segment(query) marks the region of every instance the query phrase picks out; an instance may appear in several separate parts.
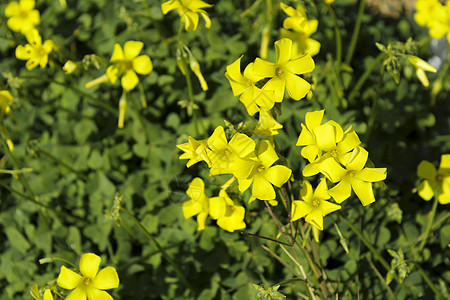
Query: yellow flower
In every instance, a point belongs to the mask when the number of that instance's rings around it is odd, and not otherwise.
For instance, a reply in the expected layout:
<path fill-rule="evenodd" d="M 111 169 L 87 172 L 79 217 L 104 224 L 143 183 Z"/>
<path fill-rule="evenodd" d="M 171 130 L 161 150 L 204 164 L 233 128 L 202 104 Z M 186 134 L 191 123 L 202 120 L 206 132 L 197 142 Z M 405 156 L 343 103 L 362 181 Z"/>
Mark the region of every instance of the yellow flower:
<path fill-rule="evenodd" d="M 84 299 L 93 300 L 102 299 L 106 300 L 113 299 L 105 290 L 119 287 L 119 279 L 115 268 L 111 267 L 107 267 L 98 272 L 98 269 L 101 261 L 100 257 L 92 253 L 87 253 L 82 255 L 80 262 L 80 267 L 81 275 L 78 274 L 64 266 L 61 267 L 60 273 L 57 279 L 57 284 L 64 289 L 74 290 L 65 298 L 68 300 L 86 300 Z"/>
<path fill-rule="evenodd" d="M 69 60 L 64 64 L 63 69 L 64 70 L 66 74 L 70 74 L 74 72 L 79 69 L 82 65 L 82 63 L 80 62 L 76 62 Z"/>
<path fill-rule="evenodd" d="M 187 219 L 195 215 L 197 215 L 198 230 L 204 230 L 205 226 L 206 219 L 209 213 L 209 199 L 204 193 L 204 181 L 200 178 L 197 177 L 192 180 L 186 193 L 190 198 L 190 200 L 184 202 L 182 207 L 184 216 Z"/>
<path fill-rule="evenodd" d="M 420 163 L 417 170 L 417 174 L 419 177 L 424 179 L 419 186 L 418 189 L 419 196 L 428 201 L 434 196 L 437 196 L 439 203 L 444 204 L 450 203 L 450 154 L 446 154 L 441 156 L 441 160 L 440 165 L 438 170 L 436 170 L 435 166 L 431 163 L 425 160 Z"/>
<path fill-rule="evenodd" d="M 258 76 L 260 76 L 272 78 L 264 85 L 263 89 L 274 91 L 275 99 L 276 102 L 281 102 L 284 96 L 285 87 L 286 88 L 291 98 L 298 100 L 304 97 L 310 89 L 310 84 L 306 81 L 295 74 L 301 74 L 308 73 L 314 70 L 314 62 L 309 54 L 307 54 L 301 57 L 295 57 L 292 52 L 292 40 L 284 38 L 276 42 L 275 41 L 276 53 L 276 63 L 271 63 L 256 57 L 254 65 L 254 73 Z"/>
<path fill-rule="evenodd" d="M 24 45 L 26 46 L 19 45 L 16 49 L 15 53 L 17 58 L 23 60 L 28 60 L 26 64 L 26 69 L 30 70 L 34 68 L 39 64 L 42 69 L 47 65 L 48 61 L 48 55 L 55 47 L 54 43 L 50 40 L 45 41 L 42 45 L 42 39 L 39 33 L 36 29 L 32 29 L 26 33 L 26 38 L 29 44 Z"/>
<path fill-rule="evenodd" d="M 254 141 L 246 135 L 238 132 L 237 131 L 228 143 L 223 126 L 218 126 L 210 137 L 207 142 L 209 148 L 206 150 L 207 156 L 211 162 L 210 176 L 235 173 L 235 169 L 234 164 L 236 160 L 244 158 L 253 152 L 256 146 Z"/>
<path fill-rule="evenodd" d="M 432 20 L 434 18 L 433 13 L 435 7 L 439 7 L 441 5 L 438 0 L 417 0 L 415 8 L 416 8 L 416 13 L 414 14 L 414 18 L 417 23 L 422 26 L 427 26 Z"/>
<path fill-rule="evenodd" d="M 305 216 L 305 221 L 309 223 L 318 229 L 323 231 L 323 217 L 330 213 L 340 209 L 339 205 L 326 201 L 331 198 L 328 192 L 325 178 L 323 178 L 314 192 L 309 181 L 303 181 L 301 192 L 301 200 L 292 202 L 292 220 L 294 221 Z"/>
<path fill-rule="evenodd" d="M 432 12 L 432 16 L 428 24 L 430 36 L 439 39 L 446 35 L 449 43 L 450 41 L 450 1 L 447 1 L 446 5 L 444 6 L 439 3 L 438 5 L 434 7 Z"/>
<path fill-rule="evenodd" d="M 201 9 L 214 6 L 199 0 L 171 0 L 162 4 L 161 7 L 163 14 L 166 14 L 170 11 L 176 9 L 182 21 L 185 25 L 185 31 L 193 31 L 197 29 L 199 18 L 197 12 L 202 16 L 205 22 L 205 27 L 209 29 L 211 25 L 211 21 L 206 11 Z"/>
<path fill-rule="evenodd" d="M 13 98 L 9 91 L 5 90 L 0 90 L 0 112 L 3 113 L 9 113 L 10 109 L 10 104 L 13 100 Z"/>
<path fill-rule="evenodd" d="M 221 189 L 218 197 L 214 197 L 209 199 L 209 213 L 212 218 L 217 220 L 217 225 L 223 229 L 230 232 L 234 232 L 236 230 L 243 229 L 247 226 L 243 220 L 245 216 L 245 208 L 239 205 L 229 197 L 225 190 Z"/>
<path fill-rule="evenodd" d="M 262 140 L 258 145 L 255 156 L 245 159 L 235 161 L 235 175 L 239 181 L 239 189 L 242 193 L 249 188 L 253 183 L 252 190 L 252 197 L 263 200 L 273 200 L 276 198 L 276 194 L 272 184 L 280 188 L 290 177 L 292 172 L 288 167 L 281 165 L 273 165 L 279 158 L 270 142 L 266 140 Z"/>
<path fill-rule="evenodd" d="M 411 55 L 407 55 L 408 60 L 412 63 L 416 71 L 416 75 L 423 85 L 423 86 L 427 87 L 429 86 L 429 82 L 427 77 L 425 73 L 425 71 L 436 73 L 437 71 L 436 69 L 425 61 L 421 59 L 418 57 Z"/>
<path fill-rule="evenodd" d="M 352 188 L 364 207 L 365 206 L 375 201 L 372 186 L 372 182 L 376 182 L 384 180 L 387 175 L 387 168 L 371 168 L 365 167 L 368 157 L 368 152 L 363 148 L 358 146 L 351 152 L 344 155 L 347 157 L 346 170 L 333 159 L 328 159 L 323 162 L 320 167 L 321 172 L 332 182 L 340 182 L 335 186 L 329 190 L 329 194 L 335 199 L 338 204 L 350 197 Z"/>
<path fill-rule="evenodd" d="M 5 15 L 10 18 L 7 23 L 8 26 L 11 30 L 25 34 L 36 26 L 40 23 L 40 18 L 39 11 L 34 9 L 35 5 L 35 0 L 20 0 L 20 2 L 14 1 L 10 2 L 7 6 L 5 10 Z"/>
<path fill-rule="evenodd" d="M 261 109 L 259 113 L 259 121 L 255 129 L 254 133 L 258 133 L 264 135 L 271 136 L 276 135 L 278 134 L 278 130 L 283 128 L 283 126 L 274 119 L 270 111 L 270 110 Z"/>
<path fill-rule="evenodd" d="M 196 140 L 189 136 L 188 138 L 188 142 L 180 145 L 176 145 L 176 147 L 185 152 L 178 159 L 189 159 L 187 165 L 188 168 L 198 162 L 203 161 L 207 162 L 208 166 L 211 164 L 210 160 L 206 154 L 207 142 L 208 139 L 200 140 Z"/>
<path fill-rule="evenodd" d="M 50 289 L 46 289 L 43 296 L 43 300 L 52 300 L 54 299 Z"/>
<path fill-rule="evenodd" d="M 122 87 L 127 91 L 131 90 L 139 83 L 139 79 L 136 73 L 144 75 L 149 74 L 153 68 L 150 58 L 146 55 L 142 55 L 138 56 L 142 49 L 144 44 L 139 41 L 129 41 L 125 43 L 123 50 L 119 44 L 115 44 L 113 53 L 110 61 L 114 64 L 110 66 L 106 69 L 106 74 L 109 80 L 114 84 L 119 77 L 122 76 L 121 81 Z"/>
<path fill-rule="evenodd" d="M 244 71 L 243 76 L 239 68 L 242 56 L 229 66 L 227 66 L 225 75 L 229 80 L 234 96 L 241 95 L 239 99 L 245 106 L 249 115 L 253 115 L 261 109 L 269 110 L 274 106 L 275 100 L 273 93 L 274 92 L 261 90 L 260 88 L 256 87 L 256 83 L 265 77 L 255 75 L 254 70 L 254 63 L 248 64 Z"/>

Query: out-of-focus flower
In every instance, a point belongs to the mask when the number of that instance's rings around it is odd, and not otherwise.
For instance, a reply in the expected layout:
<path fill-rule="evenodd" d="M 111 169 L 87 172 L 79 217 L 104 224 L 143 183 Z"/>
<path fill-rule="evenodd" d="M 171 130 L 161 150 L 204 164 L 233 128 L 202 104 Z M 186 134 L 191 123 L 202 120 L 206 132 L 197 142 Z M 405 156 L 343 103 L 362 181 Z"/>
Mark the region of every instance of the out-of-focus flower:
<path fill-rule="evenodd" d="M 65 299 L 82 300 L 86 299 L 91 300 L 103 299 L 108 300 L 112 300 L 112 297 L 104 290 L 116 288 L 119 286 L 119 279 L 115 268 L 111 267 L 107 267 L 98 272 L 98 270 L 101 260 L 101 258 L 95 254 L 91 253 L 82 254 L 80 261 L 80 267 L 81 275 L 63 266 L 57 279 L 57 284 L 64 289 L 73 290 Z"/>
<path fill-rule="evenodd" d="M 434 196 L 437 197 L 440 204 L 446 204 L 450 203 L 450 154 L 445 154 L 440 157 L 441 159 L 438 171 L 433 164 L 425 160 L 420 163 L 417 170 L 417 174 L 419 177 L 424 179 L 420 184 L 418 188 L 419 196 L 428 201 Z"/>
<path fill-rule="evenodd" d="M 63 69 L 64 70 L 66 74 L 70 74 L 74 72 L 80 68 L 82 64 L 81 62 L 76 62 L 69 60 L 64 64 Z"/>
<path fill-rule="evenodd" d="M 10 111 L 10 107 L 9 105 L 13 100 L 13 98 L 9 91 L 5 90 L 0 90 L 0 112 L 3 113 L 7 113 Z"/>
<path fill-rule="evenodd" d="M 55 47 L 54 43 L 50 40 L 46 40 L 42 45 L 42 39 L 39 33 L 36 29 L 32 29 L 26 33 L 26 38 L 29 44 L 27 44 L 24 46 L 21 45 L 17 46 L 15 54 L 18 59 L 24 60 L 28 60 L 26 64 L 26 69 L 30 70 L 34 68 L 39 64 L 42 69 L 47 65 L 48 61 L 48 55 Z"/>
<path fill-rule="evenodd" d="M 50 289 L 46 289 L 43 295 L 43 300 L 52 300 L 54 299 Z"/>
<path fill-rule="evenodd" d="M 5 15 L 9 18 L 7 22 L 8 27 L 12 30 L 18 32 L 25 34 L 36 26 L 40 23 L 40 16 L 39 11 L 34 9 L 35 5 L 35 0 L 20 0 L 19 2 L 15 1 L 10 2 L 7 6 L 5 10 Z"/>
<path fill-rule="evenodd" d="M 113 53 L 110 61 L 114 64 L 110 66 L 106 69 L 106 74 L 109 80 L 114 84 L 118 78 L 122 76 L 121 83 L 123 88 L 128 91 L 134 89 L 139 82 L 139 79 L 136 73 L 144 75 L 149 74 L 153 69 L 152 63 L 149 56 L 145 55 L 139 55 L 144 45 L 141 41 L 129 41 L 125 43 L 123 50 L 119 44 L 115 44 Z"/>
<path fill-rule="evenodd" d="M 209 29 L 211 25 L 211 21 L 206 11 L 202 10 L 202 8 L 212 7 L 213 5 L 208 4 L 200 0 L 171 0 L 162 4 L 161 7 L 163 14 L 166 14 L 170 11 L 176 9 L 182 21 L 185 25 L 185 31 L 193 31 L 197 28 L 199 20 L 198 13 L 202 16 L 205 21 L 205 27 Z"/>
<path fill-rule="evenodd" d="M 301 192 L 301 199 L 304 201 L 293 201 L 292 206 L 292 220 L 294 221 L 303 217 L 309 223 L 320 230 L 323 230 L 323 217 L 330 213 L 340 209 L 339 205 L 326 201 L 331 198 L 328 192 L 325 178 L 321 180 L 314 192 L 309 181 L 303 181 Z"/>

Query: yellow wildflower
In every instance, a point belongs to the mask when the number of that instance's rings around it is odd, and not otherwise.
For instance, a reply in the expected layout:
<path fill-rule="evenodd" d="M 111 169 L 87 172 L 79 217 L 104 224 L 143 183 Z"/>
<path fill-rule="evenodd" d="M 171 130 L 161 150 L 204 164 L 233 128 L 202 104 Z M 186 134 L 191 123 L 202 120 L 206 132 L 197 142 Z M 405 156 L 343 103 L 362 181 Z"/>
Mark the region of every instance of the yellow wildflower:
<path fill-rule="evenodd" d="M 65 299 L 83 299 L 94 300 L 99 299 L 112 300 L 112 297 L 104 290 L 116 288 L 119 286 L 119 279 L 115 268 L 111 267 L 107 267 L 98 272 L 98 269 L 101 261 L 100 257 L 92 253 L 87 253 L 82 255 L 80 262 L 80 267 L 81 275 L 78 274 L 64 266 L 61 267 L 60 273 L 57 279 L 57 284 L 62 288 L 71 290 L 74 289 Z"/>
<path fill-rule="evenodd" d="M 205 161 L 209 166 L 211 163 L 206 153 L 207 143 L 208 139 L 200 140 L 196 140 L 189 136 L 187 141 L 189 142 L 175 146 L 186 153 L 181 154 L 179 159 L 189 159 L 189 160 L 186 166 L 189 167 L 201 161 Z"/>
<path fill-rule="evenodd" d="M 34 9 L 35 5 L 35 0 L 20 0 L 19 2 L 15 1 L 10 2 L 7 6 L 5 10 L 5 14 L 8 18 L 7 25 L 11 30 L 25 34 L 36 26 L 40 23 L 40 16 L 39 11 Z"/>
<path fill-rule="evenodd" d="M 428 201 L 434 196 L 438 197 L 439 204 L 446 204 L 450 203 L 450 154 L 445 154 L 441 156 L 441 160 L 438 171 L 433 164 L 425 160 L 420 163 L 417 170 L 417 173 L 419 177 L 424 179 L 419 186 L 418 189 L 419 196 Z"/>
<path fill-rule="evenodd" d="M 278 134 L 278 130 L 283 128 L 283 126 L 274 119 L 270 111 L 270 110 L 261 109 L 259 113 L 259 121 L 255 129 L 254 133 L 258 133 L 264 135 L 271 136 L 276 135 Z"/>
<path fill-rule="evenodd" d="M 437 0 L 417 0 L 415 5 L 416 11 L 414 15 L 414 19 L 417 23 L 418 24 L 422 26 L 428 26 L 428 25 L 432 20 L 434 18 L 433 13 L 434 9 L 440 5 L 439 1 Z"/>
<path fill-rule="evenodd" d="M 292 221 L 305 217 L 305 221 L 309 223 L 318 229 L 323 231 L 323 217 L 330 213 L 340 209 L 339 205 L 326 201 L 331 198 L 328 192 L 325 178 L 320 181 L 320 182 L 314 192 L 309 181 L 305 180 L 302 185 L 301 192 L 301 200 L 293 201 L 292 206 Z"/>
<path fill-rule="evenodd" d="M 10 104 L 13 100 L 13 98 L 9 91 L 5 90 L 0 90 L 0 112 L 3 113 L 9 113 L 10 109 Z"/>
<path fill-rule="evenodd" d="M 48 61 L 48 55 L 55 47 L 54 43 L 50 40 L 45 41 L 42 45 L 42 39 L 39 33 L 36 29 L 32 29 L 26 33 L 26 38 L 29 44 L 27 44 L 24 46 L 21 45 L 17 46 L 15 53 L 17 58 L 23 60 L 28 60 L 26 64 L 26 69 L 30 70 L 34 68 L 39 64 L 42 69 L 47 65 Z"/>
<path fill-rule="evenodd" d="M 183 203 L 183 213 L 185 218 L 187 219 L 195 215 L 197 215 L 198 230 L 204 230 L 205 226 L 206 219 L 209 213 L 209 199 L 204 193 L 204 183 L 201 178 L 195 177 L 189 185 L 189 187 L 186 193 L 191 199 Z"/>
<path fill-rule="evenodd" d="M 229 197 L 225 190 L 221 189 L 218 197 L 214 197 L 209 199 L 209 213 L 212 218 L 217 220 L 217 225 L 223 229 L 230 232 L 234 232 L 236 230 L 243 229 L 247 226 L 243 220 L 245 216 L 245 208 L 239 205 Z"/>
<path fill-rule="evenodd" d="M 162 4 L 161 7 L 163 14 L 166 14 L 170 11 L 176 9 L 182 21 L 185 25 L 185 31 L 193 31 L 197 29 L 199 18 L 197 12 L 202 16 L 205 22 L 205 27 L 209 29 L 211 25 L 211 21 L 206 11 L 202 10 L 202 8 L 212 7 L 212 5 L 206 3 L 200 0 L 171 0 Z"/>
<path fill-rule="evenodd" d="M 106 74 L 109 80 L 114 84 L 119 77 L 122 76 L 121 83 L 123 88 L 128 91 L 133 89 L 139 83 L 139 79 L 136 73 L 144 75 L 149 74 L 153 69 L 152 63 L 148 55 L 142 55 L 138 56 L 144 45 L 141 41 L 129 41 L 125 43 L 123 50 L 119 44 L 115 44 L 112 56 L 110 60 L 113 65 L 109 66 L 106 71 Z"/>
<path fill-rule="evenodd" d="M 275 102 L 281 102 L 284 96 L 284 90 L 286 88 L 291 98 L 298 100 L 304 97 L 310 89 L 310 84 L 306 81 L 298 76 L 296 75 L 312 72 L 315 67 L 314 62 L 309 54 L 299 57 L 294 56 L 292 52 L 292 40 L 285 38 L 275 42 L 276 52 L 276 63 L 268 62 L 259 58 L 256 59 L 254 65 L 254 71 L 257 76 L 269 77 L 271 79 L 264 85 L 263 89 L 270 90 L 274 90 Z"/>

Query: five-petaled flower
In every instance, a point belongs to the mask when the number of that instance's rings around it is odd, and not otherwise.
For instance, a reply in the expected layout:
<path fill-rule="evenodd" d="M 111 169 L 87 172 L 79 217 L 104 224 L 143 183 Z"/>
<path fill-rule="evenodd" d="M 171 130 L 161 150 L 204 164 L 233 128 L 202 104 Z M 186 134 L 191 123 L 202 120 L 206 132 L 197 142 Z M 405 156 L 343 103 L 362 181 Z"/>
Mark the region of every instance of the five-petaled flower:
<path fill-rule="evenodd" d="M 285 38 L 275 42 L 276 52 L 276 63 L 273 63 L 257 58 L 254 63 L 254 73 L 258 76 L 270 78 L 268 82 L 264 85 L 263 89 L 270 90 L 274 90 L 275 102 L 281 102 L 284 96 L 285 87 L 286 88 L 291 98 L 298 100 L 306 96 L 310 89 L 310 84 L 305 80 L 296 75 L 312 72 L 315 67 L 314 61 L 309 54 L 299 57 L 296 56 L 292 51 L 292 40 Z"/>
<path fill-rule="evenodd" d="M 163 14 L 167 14 L 169 11 L 176 9 L 182 21 L 185 25 L 185 31 L 193 31 L 197 28 L 199 20 L 198 13 L 202 16 L 205 21 L 205 27 L 209 29 L 211 25 L 211 21 L 206 11 L 201 9 L 213 6 L 200 0 L 171 0 L 162 4 L 161 7 Z"/>
<path fill-rule="evenodd" d="M 125 43 L 123 50 L 119 44 L 115 44 L 113 53 L 110 62 L 114 64 L 110 66 L 106 69 L 106 74 L 109 80 L 114 84 L 119 77 L 122 76 L 121 83 L 123 88 L 128 91 L 133 89 L 139 83 L 139 79 L 136 73 L 144 75 L 149 74 L 153 69 L 152 63 L 149 56 L 143 55 L 138 56 L 144 45 L 141 41 L 129 41 Z"/>
<path fill-rule="evenodd" d="M 230 198 L 225 190 L 221 189 L 218 197 L 213 197 L 209 199 L 209 213 L 212 218 L 217 220 L 217 225 L 223 229 L 230 232 L 234 232 L 236 230 L 243 229 L 247 226 L 243 220 L 245 216 L 245 208 L 234 201 Z"/>
<path fill-rule="evenodd" d="M 110 300 L 114 299 L 104 290 L 116 288 L 119 286 L 119 279 L 115 268 L 111 267 L 107 267 L 98 272 L 98 269 L 101 261 L 100 257 L 92 253 L 87 253 L 82 255 L 80 262 L 80 267 L 81 275 L 63 266 L 61 267 L 61 271 L 57 279 L 57 284 L 64 289 L 73 290 L 65 299 L 68 300 L 80 300 L 82 299 L 95 300 L 99 299 Z"/>
<path fill-rule="evenodd" d="M 35 5 L 35 0 L 20 0 L 20 2 L 14 1 L 10 2 L 7 6 L 5 10 L 5 15 L 9 18 L 7 24 L 11 30 L 25 34 L 36 26 L 40 23 L 40 18 L 39 11 L 34 9 Z"/>
<path fill-rule="evenodd" d="M 327 186 L 325 177 L 323 178 L 317 187 L 314 192 L 309 181 L 305 180 L 302 185 L 301 194 L 302 200 L 293 201 L 292 208 L 292 220 L 294 221 L 305 216 L 306 221 L 320 230 L 323 230 L 323 217 L 330 213 L 340 209 L 339 205 L 326 201 L 331 198 L 328 192 Z"/>
<path fill-rule="evenodd" d="M 439 169 L 437 171 L 433 164 L 425 160 L 420 163 L 418 167 L 417 172 L 418 176 L 424 179 L 419 186 L 418 189 L 419 196 L 428 201 L 434 196 L 437 197 L 440 204 L 446 204 L 450 203 L 450 154 L 443 154 L 441 158 Z"/>
<path fill-rule="evenodd" d="M 16 49 L 15 53 L 17 58 L 23 60 L 28 60 L 26 64 L 26 69 L 30 70 L 34 68 L 39 64 L 42 69 L 47 65 L 48 61 L 48 56 L 55 46 L 51 40 L 46 40 L 42 45 L 42 39 L 39 33 L 36 29 L 32 29 L 26 33 L 26 38 L 29 44 L 24 45 L 26 46 L 19 45 Z"/>

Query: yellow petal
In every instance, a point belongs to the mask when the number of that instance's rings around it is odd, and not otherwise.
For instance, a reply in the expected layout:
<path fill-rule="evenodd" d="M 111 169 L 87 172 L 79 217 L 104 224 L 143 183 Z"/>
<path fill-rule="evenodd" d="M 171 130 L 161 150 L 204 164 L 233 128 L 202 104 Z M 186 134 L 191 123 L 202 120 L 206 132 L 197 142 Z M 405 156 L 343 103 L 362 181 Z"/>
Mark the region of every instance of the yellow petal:
<path fill-rule="evenodd" d="M 124 60 L 125 58 L 125 56 L 121 46 L 120 45 L 116 43 L 114 46 L 114 50 L 111 58 L 110 61 L 114 63 L 115 62 L 119 62 Z"/>
<path fill-rule="evenodd" d="M 110 66 L 109 66 L 106 71 L 106 74 L 111 83 L 113 83 L 114 84 L 118 78 L 119 74 L 119 69 L 114 65 Z"/>
<path fill-rule="evenodd" d="M 282 102 L 285 92 L 286 81 L 281 78 L 282 77 L 276 76 L 269 80 L 263 87 L 264 90 L 273 91 L 274 93 L 274 98 L 273 98 L 275 102 Z"/>
<path fill-rule="evenodd" d="M 241 60 L 243 56 L 239 58 L 234 62 L 226 67 L 226 72 L 225 74 L 228 79 L 230 82 L 234 96 L 240 95 L 243 91 L 247 88 L 246 83 L 247 80 L 242 76 L 240 66 Z"/>
<path fill-rule="evenodd" d="M 152 63 L 149 56 L 146 55 L 142 55 L 137 57 L 132 61 L 133 67 L 136 73 L 144 75 L 149 74 L 153 69 Z"/>
<path fill-rule="evenodd" d="M 357 134 L 353 129 L 351 126 L 351 129 L 346 131 L 346 132 L 343 139 L 337 145 L 337 149 L 340 154 L 346 153 L 353 150 L 356 146 L 358 146 L 361 142 Z"/>
<path fill-rule="evenodd" d="M 320 167 L 319 169 L 320 164 L 316 163 L 310 163 L 305 166 L 302 171 L 302 175 L 305 177 L 308 177 L 313 176 L 319 173 L 320 171 Z"/>
<path fill-rule="evenodd" d="M 101 260 L 101 258 L 95 254 L 91 253 L 85 253 L 87 254 L 83 254 L 80 260 L 80 270 L 83 276 L 88 278 L 93 279 L 96 277 Z"/>
<path fill-rule="evenodd" d="M 370 182 L 377 182 L 386 179 L 387 173 L 387 169 L 385 168 L 364 168 L 364 169 L 355 174 L 354 178 L 360 180 Z"/>
<path fill-rule="evenodd" d="M 161 7 L 163 14 L 167 14 L 170 11 L 175 9 L 180 8 L 182 7 L 181 3 L 177 0 L 170 0 L 172 1 L 168 1 L 162 4 L 161 3 Z"/>
<path fill-rule="evenodd" d="M 367 161 L 368 157 L 368 153 L 364 148 L 357 146 L 353 151 L 350 159 L 346 164 L 347 169 L 350 170 L 358 170 L 358 171 L 363 169 Z"/>
<path fill-rule="evenodd" d="M 295 221 L 305 216 L 311 212 L 313 208 L 313 206 L 303 201 L 293 201 L 292 206 L 292 221 Z"/>
<path fill-rule="evenodd" d="M 431 199 L 434 195 L 434 191 L 430 184 L 428 180 L 424 180 L 419 186 L 418 189 L 418 193 L 420 197 L 427 201 Z"/>
<path fill-rule="evenodd" d="M 201 212 L 197 217 L 198 228 L 196 229 L 200 231 L 205 229 L 205 224 L 208 214 L 207 212 Z"/>
<path fill-rule="evenodd" d="M 264 177 L 259 174 L 256 174 L 253 179 L 252 196 L 258 199 L 265 200 L 272 200 L 276 198 L 276 195 L 273 187 Z"/>
<path fill-rule="evenodd" d="M 320 182 L 316 188 L 314 192 L 314 198 L 323 199 L 325 200 L 330 198 L 331 197 L 328 192 L 328 188 L 327 185 L 326 180 L 324 177 Z"/>
<path fill-rule="evenodd" d="M 28 44 L 24 46 L 21 45 L 17 46 L 15 53 L 15 54 L 17 58 L 22 60 L 26 60 L 30 58 L 32 54 L 32 49 L 30 45 Z"/>
<path fill-rule="evenodd" d="M 186 192 L 188 196 L 192 199 L 197 200 L 201 199 L 201 198 L 204 194 L 204 183 L 202 179 L 198 177 L 196 177 L 189 183 L 189 187 L 187 191 Z"/>
<path fill-rule="evenodd" d="M 320 42 L 310 38 L 309 37 L 306 41 L 306 53 L 312 56 L 313 56 L 317 55 L 320 51 L 321 46 Z"/>
<path fill-rule="evenodd" d="M 315 63 L 310 54 L 306 54 L 306 55 L 297 58 L 293 60 L 288 62 L 284 68 L 287 71 L 291 72 L 295 74 L 303 74 L 308 73 L 313 71 L 315 67 Z"/>
<path fill-rule="evenodd" d="M 422 178 L 429 179 L 434 179 L 437 173 L 437 171 L 434 165 L 431 163 L 425 160 L 423 160 L 419 165 L 417 171 L 417 175 Z"/>
<path fill-rule="evenodd" d="M 339 183 L 328 191 L 329 193 L 337 203 L 340 203 L 347 199 L 351 196 L 351 186 L 350 181 L 346 178 L 344 177 Z"/>
<path fill-rule="evenodd" d="M 305 121 L 307 128 L 311 131 L 316 127 L 320 125 L 322 121 L 324 113 L 325 110 L 319 110 L 321 111 L 307 112 L 305 116 Z"/>
<path fill-rule="evenodd" d="M 321 201 L 320 207 L 322 212 L 323 216 L 325 216 L 328 214 L 338 210 L 341 209 L 341 206 L 327 201 Z"/>
<path fill-rule="evenodd" d="M 45 300 L 52 300 L 54 299 L 50 289 L 46 289 L 44 293 L 43 298 Z"/>
<path fill-rule="evenodd" d="M 66 296 L 65 300 L 86 300 L 87 298 L 86 290 L 85 288 L 80 286 L 81 287 L 78 287 L 74 290 L 67 296 Z"/>
<path fill-rule="evenodd" d="M 190 11 L 185 11 L 184 14 L 183 19 L 182 19 L 185 23 L 185 30 L 188 31 L 195 31 L 198 25 L 199 19 L 198 14 Z"/>
<path fill-rule="evenodd" d="M 60 273 L 57 279 L 57 284 L 61 287 L 65 289 L 73 289 L 82 283 L 83 279 L 83 277 L 73 271 L 69 269 L 64 266 L 62 266 L 60 272 Z"/>
<path fill-rule="evenodd" d="M 335 131 L 333 127 L 334 126 L 324 124 L 319 126 L 315 127 L 313 131 L 316 138 L 316 143 L 319 149 L 320 149 L 326 152 L 336 148 L 336 138 Z"/>
<path fill-rule="evenodd" d="M 254 152 L 256 145 L 254 141 L 251 138 L 244 134 L 237 132 L 230 141 L 228 145 L 232 152 L 238 156 L 238 157 L 243 158 L 250 154 L 250 153 Z"/>
<path fill-rule="evenodd" d="M 311 86 L 307 81 L 294 74 L 290 72 L 286 72 L 284 73 L 283 73 L 286 83 L 286 88 L 291 98 L 295 100 L 299 100 L 305 97 L 306 95 L 309 91 L 311 87 Z"/>
<path fill-rule="evenodd" d="M 42 44 L 42 39 L 38 31 L 39 30 L 33 29 L 26 33 L 26 38 L 29 44 L 34 46 L 37 47 L 41 46 Z"/>
<path fill-rule="evenodd" d="M 266 169 L 263 175 L 269 182 L 278 187 L 280 187 L 285 183 L 287 182 L 290 177 L 292 173 L 292 172 L 288 167 L 280 165 L 275 165 L 277 166 L 273 166 L 268 169 Z"/>
<path fill-rule="evenodd" d="M 139 82 L 139 79 L 136 74 L 133 70 L 128 70 L 122 78 L 121 81 L 122 86 L 124 89 L 129 91 L 130 90 L 134 89 Z"/>
<path fill-rule="evenodd" d="M 205 11 L 201 10 L 199 11 L 198 11 L 204 20 L 205 22 L 205 26 L 206 28 L 210 28 L 211 26 L 211 21 L 208 15 Z"/>
<path fill-rule="evenodd" d="M 208 147 L 213 151 L 218 151 L 226 149 L 228 144 L 224 130 L 223 126 L 218 126 L 214 131 L 212 135 L 208 139 Z"/>
<path fill-rule="evenodd" d="M 257 155 L 259 160 L 261 161 L 265 168 L 269 168 L 273 163 L 279 159 L 279 158 L 270 142 L 266 140 L 264 140 L 259 142 L 257 149 Z"/>
<path fill-rule="evenodd" d="M 338 163 L 336 161 L 333 157 L 329 157 L 329 158 L 323 160 L 319 167 L 322 174 L 324 174 L 331 182 L 335 183 L 339 181 L 347 174 L 347 170 L 346 170 Z"/>
<path fill-rule="evenodd" d="M 449 169 L 450 171 L 450 154 L 445 154 L 441 156 L 441 159 L 439 168 L 440 170 Z"/>
<path fill-rule="evenodd" d="M 137 57 L 141 51 L 144 45 L 143 42 L 137 41 L 127 41 L 124 46 L 124 55 L 126 60 L 131 61 Z"/>
<path fill-rule="evenodd" d="M 257 57 L 254 63 L 253 68 L 254 73 L 258 76 L 265 77 L 275 77 L 276 65 L 273 63 L 268 62 Z"/>
<path fill-rule="evenodd" d="M 294 8 L 287 5 L 281 2 L 280 4 L 280 8 L 289 16 L 291 17 L 297 15 L 297 11 Z"/>
<path fill-rule="evenodd" d="M 109 289 L 117 288 L 119 285 L 119 278 L 115 268 L 111 267 L 106 267 L 100 271 L 92 282 L 91 285 L 93 287 L 104 290 Z"/>
<path fill-rule="evenodd" d="M 297 141 L 296 146 L 302 146 L 315 144 L 315 137 L 311 134 L 303 123 L 301 123 L 301 126 L 302 130 Z"/>
<path fill-rule="evenodd" d="M 183 214 L 186 219 L 191 218 L 191 217 L 200 213 L 203 205 L 198 199 L 194 200 L 190 200 L 183 203 L 182 208 Z"/>
<path fill-rule="evenodd" d="M 7 17 L 11 17 L 17 15 L 19 15 L 21 11 L 20 7 L 18 2 L 14 1 L 12 1 L 6 6 L 5 10 L 5 14 Z"/>
<path fill-rule="evenodd" d="M 437 71 L 435 68 L 425 61 L 416 56 L 411 55 L 407 55 L 408 60 L 412 63 L 415 68 L 421 69 L 425 71 L 436 73 Z"/>
<path fill-rule="evenodd" d="M 304 180 L 302 183 L 301 189 L 300 192 L 301 199 L 309 203 L 312 202 L 313 198 L 313 189 L 309 181 L 308 180 Z"/>
<path fill-rule="evenodd" d="M 364 206 L 365 206 L 374 202 L 375 202 L 375 200 L 373 192 L 372 185 L 370 182 L 366 182 L 355 179 L 350 179 L 351 185 L 357 196 L 360 200 L 363 205 Z"/>
<path fill-rule="evenodd" d="M 301 155 L 305 158 L 311 163 L 312 163 L 315 161 L 316 157 L 321 155 L 321 151 L 315 144 L 313 145 L 309 145 L 305 147 L 303 147 L 301 151 Z"/>
<path fill-rule="evenodd" d="M 89 286 L 86 289 L 86 293 L 89 300 L 93 299 L 98 300 L 113 300 L 113 299 L 106 291 L 102 291 L 93 287 Z"/>
<path fill-rule="evenodd" d="M 34 9 L 35 5 L 35 0 L 20 0 L 20 2 L 19 4 L 21 9 L 26 11 L 30 11 L 30 10 Z"/>
<path fill-rule="evenodd" d="M 314 209 L 306 216 L 305 221 L 309 223 L 314 226 L 320 230 L 323 230 L 323 217 L 322 213 L 318 208 Z"/>
<path fill-rule="evenodd" d="M 416 75 L 424 87 L 428 87 L 429 85 L 429 81 L 424 71 L 425 70 L 420 69 L 416 69 Z"/>
<path fill-rule="evenodd" d="M 217 220 L 218 219 L 224 217 L 227 209 L 226 208 L 226 204 L 225 200 L 221 197 L 214 197 L 209 199 L 209 213 L 212 218 Z"/>
<path fill-rule="evenodd" d="M 282 39 L 275 42 L 276 52 L 276 64 L 279 66 L 286 64 L 291 58 L 291 54 L 292 42 L 291 40 L 286 38 L 282 38 Z"/>

